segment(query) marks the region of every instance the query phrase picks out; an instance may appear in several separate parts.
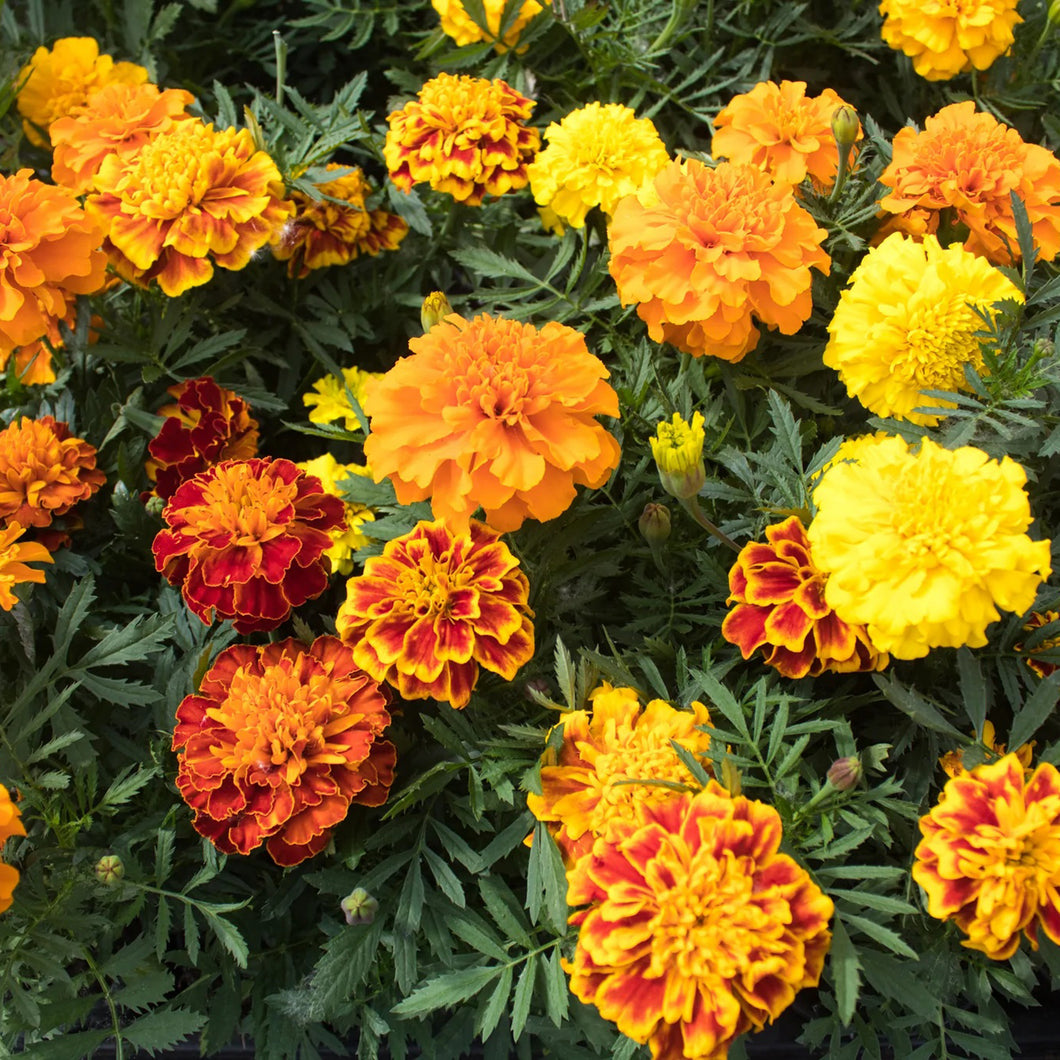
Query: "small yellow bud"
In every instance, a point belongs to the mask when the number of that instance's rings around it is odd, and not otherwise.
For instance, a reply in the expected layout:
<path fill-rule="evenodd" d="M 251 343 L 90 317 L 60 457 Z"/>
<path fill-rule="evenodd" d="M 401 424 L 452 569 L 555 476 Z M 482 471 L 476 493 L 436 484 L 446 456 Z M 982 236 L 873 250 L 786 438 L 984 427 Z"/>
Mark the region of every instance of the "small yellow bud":
<path fill-rule="evenodd" d="M 646 504 L 638 521 L 638 528 L 647 543 L 654 548 L 662 544 L 669 538 L 671 531 L 671 512 L 665 505 L 657 503 Z"/>
<path fill-rule="evenodd" d="M 357 887 L 339 904 L 349 925 L 372 923 L 380 904 L 364 888 Z"/>
<path fill-rule="evenodd" d="M 100 858 L 95 866 L 95 874 L 99 882 L 109 887 L 114 887 L 121 881 L 125 872 L 123 861 L 118 855 L 110 854 Z"/>
<path fill-rule="evenodd" d="M 843 104 L 834 110 L 831 120 L 831 126 L 834 137 L 841 151 L 848 151 L 856 142 L 861 131 L 859 119 L 855 108 L 847 104 Z"/>
<path fill-rule="evenodd" d="M 649 440 L 663 488 L 678 500 L 686 500 L 696 495 L 705 483 L 706 475 L 703 454 L 705 436 L 703 414 L 695 411 L 690 425 L 678 413 L 674 413 L 671 422 L 663 421 L 659 423 L 656 436 Z"/>
<path fill-rule="evenodd" d="M 444 292 L 435 291 L 426 296 L 421 306 L 421 325 L 424 333 L 429 332 L 433 326 L 441 321 L 449 314 L 453 312 L 452 308 Z"/>

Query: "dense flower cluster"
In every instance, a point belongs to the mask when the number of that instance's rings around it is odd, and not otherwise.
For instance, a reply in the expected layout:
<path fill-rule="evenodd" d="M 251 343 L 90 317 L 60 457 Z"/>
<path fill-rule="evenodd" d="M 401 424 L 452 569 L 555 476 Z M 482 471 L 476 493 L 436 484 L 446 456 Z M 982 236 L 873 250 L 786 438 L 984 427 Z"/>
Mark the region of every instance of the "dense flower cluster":
<path fill-rule="evenodd" d="M 370 477 L 370 471 L 366 466 L 353 464 L 340 464 L 330 452 L 296 465 L 307 474 L 319 479 L 325 491 L 344 500 L 345 525 L 331 532 L 331 544 L 324 554 L 330 562 L 332 572 L 347 575 L 353 570 L 353 553 L 369 544 L 370 540 L 362 528 L 366 522 L 374 521 L 375 513 L 363 504 L 350 502 L 343 499 L 339 485 L 344 480 L 352 476 Z"/>
<path fill-rule="evenodd" d="M 44 583 L 46 572 L 26 566 L 31 562 L 54 562 L 52 555 L 45 546 L 37 542 L 19 540 L 27 529 L 15 521 L 0 528 L 0 610 L 9 611 L 20 601 L 13 591 L 16 586 L 27 583 Z"/>
<path fill-rule="evenodd" d="M 361 428 L 353 406 L 347 395 L 347 389 L 359 405 L 363 406 L 367 387 L 370 381 L 381 378 L 381 374 L 369 372 L 354 366 L 342 369 L 342 381 L 332 375 L 324 376 L 312 384 L 312 390 L 303 395 L 302 402 L 309 410 L 308 417 L 311 422 L 321 424 L 342 422 L 346 430 L 355 431 Z"/>
<path fill-rule="evenodd" d="M 19 809 L 12 801 L 8 789 L 0 783 L 0 849 L 11 836 L 26 836 Z M 13 866 L 0 862 L 0 913 L 5 912 L 11 905 L 13 898 L 13 892 L 19 881 L 19 872 Z"/>
<path fill-rule="evenodd" d="M 502 32 L 502 22 L 507 0 L 482 0 L 482 7 L 486 20 L 486 30 L 470 16 L 462 0 L 431 0 L 432 6 L 441 18 L 441 28 L 459 47 L 485 40 L 495 41 L 495 51 L 502 53 L 516 46 L 520 35 L 528 23 L 543 10 L 543 5 L 550 5 L 552 0 L 524 0 L 514 17 Z"/>

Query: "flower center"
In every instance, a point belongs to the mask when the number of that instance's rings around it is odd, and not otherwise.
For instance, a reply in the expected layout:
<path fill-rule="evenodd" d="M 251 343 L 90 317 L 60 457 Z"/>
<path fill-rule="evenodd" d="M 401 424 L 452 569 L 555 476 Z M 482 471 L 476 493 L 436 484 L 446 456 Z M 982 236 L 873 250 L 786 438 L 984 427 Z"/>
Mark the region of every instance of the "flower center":
<path fill-rule="evenodd" d="M 416 617 L 432 619 L 440 615 L 448 615 L 454 607 L 457 594 L 465 591 L 474 579 L 473 571 L 462 565 L 453 570 L 453 555 L 448 551 L 436 558 L 429 550 L 425 550 L 416 568 L 407 570 L 401 578 L 401 583 L 395 591 L 395 596 L 408 602 L 406 606 Z"/>
<path fill-rule="evenodd" d="M 218 147 L 228 141 L 217 142 L 217 135 L 196 121 L 177 122 L 172 128 L 147 142 L 135 157 L 129 172 L 119 186 L 123 198 L 145 216 L 161 220 L 173 220 L 201 203 L 228 167 Z"/>
<path fill-rule="evenodd" d="M 924 389 L 965 390 L 964 365 L 969 363 L 978 370 L 982 364 L 982 356 L 975 332 L 983 322 L 965 303 L 962 295 L 960 300 L 952 300 L 948 303 L 917 307 L 911 314 L 904 342 L 896 352 L 894 368 L 905 372 Z"/>
<path fill-rule="evenodd" d="M 260 478 L 254 477 L 246 464 L 238 463 L 228 468 L 221 468 L 210 480 L 203 494 L 203 503 L 198 506 L 201 521 L 227 536 L 230 543 L 243 546 L 270 540 L 285 533 L 287 525 L 295 516 L 294 502 L 297 496 L 297 482 L 289 483 L 267 474 Z"/>

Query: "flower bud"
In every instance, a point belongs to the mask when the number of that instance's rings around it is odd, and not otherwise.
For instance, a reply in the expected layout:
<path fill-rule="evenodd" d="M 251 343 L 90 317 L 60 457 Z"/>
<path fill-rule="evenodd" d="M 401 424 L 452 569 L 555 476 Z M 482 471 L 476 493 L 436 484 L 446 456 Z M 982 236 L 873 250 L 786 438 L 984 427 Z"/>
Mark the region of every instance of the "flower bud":
<path fill-rule="evenodd" d="M 834 110 L 831 120 L 832 132 L 840 151 L 849 151 L 856 141 L 861 130 L 857 112 L 854 107 L 844 104 Z"/>
<path fill-rule="evenodd" d="M 453 312 L 452 308 L 445 294 L 439 291 L 435 291 L 426 296 L 421 306 L 421 325 L 424 333 L 429 332 L 431 328 L 441 321 L 449 314 Z"/>
<path fill-rule="evenodd" d="M 97 861 L 94 871 L 99 882 L 109 887 L 117 886 L 123 877 L 125 872 L 123 861 L 117 854 L 109 854 L 102 857 Z"/>
<path fill-rule="evenodd" d="M 148 497 L 145 503 L 146 510 L 151 514 L 155 516 L 160 516 L 166 504 L 165 499 L 160 496 L 153 495 Z"/>
<path fill-rule="evenodd" d="M 863 769 L 860 757 L 855 755 L 842 758 L 835 761 L 828 770 L 827 775 L 828 780 L 834 788 L 840 791 L 846 791 L 852 789 L 860 780 L 863 774 Z"/>
<path fill-rule="evenodd" d="M 353 890 L 340 904 L 348 925 L 365 925 L 373 922 L 379 907 L 379 902 L 364 889 L 359 887 Z"/>
<path fill-rule="evenodd" d="M 695 412 L 690 425 L 678 413 L 674 413 L 671 422 L 662 421 L 658 424 L 656 436 L 649 440 L 663 488 L 678 500 L 687 500 L 696 495 L 705 483 L 706 475 L 703 454 L 705 436 L 703 414 Z"/>
<path fill-rule="evenodd" d="M 671 512 L 665 505 L 657 503 L 646 504 L 638 521 L 638 528 L 645 541 L 653 548 L 657 547 L 665 542 L 671 534 Z"/>

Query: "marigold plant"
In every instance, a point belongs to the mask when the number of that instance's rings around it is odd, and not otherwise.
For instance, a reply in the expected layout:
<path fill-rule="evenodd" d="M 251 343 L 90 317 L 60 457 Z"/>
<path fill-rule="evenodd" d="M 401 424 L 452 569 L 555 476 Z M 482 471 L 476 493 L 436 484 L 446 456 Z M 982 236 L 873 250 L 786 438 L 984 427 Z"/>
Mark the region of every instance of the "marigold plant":
<path fill-rule="evenodd" d="M 9 791 L 4 785 L 0 783 L 0 849 L 11 836 L 25 836 L 26 832 L 18 808 L 11 799 Z M 13 866 L 0 862 L 0 913 L 7 911 L 12 904 L 13 892 L 19 881 L 20 875 L 18 870 Z"/>
<path fill-rule="evenodd" d="M 15 521 L 0 529 L 0 610 L 9 611 L 20 601 L 13 590 L 18 586 L 27 583 L 42 583 L 46 580 L 44 571 L 26 566 L 32 562 L 54 563 L 52 555 L 45 546 L 37 542 L 19 540 L 27 529 Z"/>
<path fill-rule="evenodd" d="M 552 0 L 524 0 L 514 18 L 502 33 L 502 20 L 507 0 L 483 0 L 482 9 L 485 14 L 487 30 L 482 28 L 469 14 L 462 0 L 431 0 L 432 6 L 442 19 L 440 27 L 459 47 L 487 40 L 495 42 L 495 49 L 499 54 L 515 47 L 525 26 L 543 10 L 543 4 L 548 7 Z M 525 51 L 525 47 L 517 50 Z"/>

